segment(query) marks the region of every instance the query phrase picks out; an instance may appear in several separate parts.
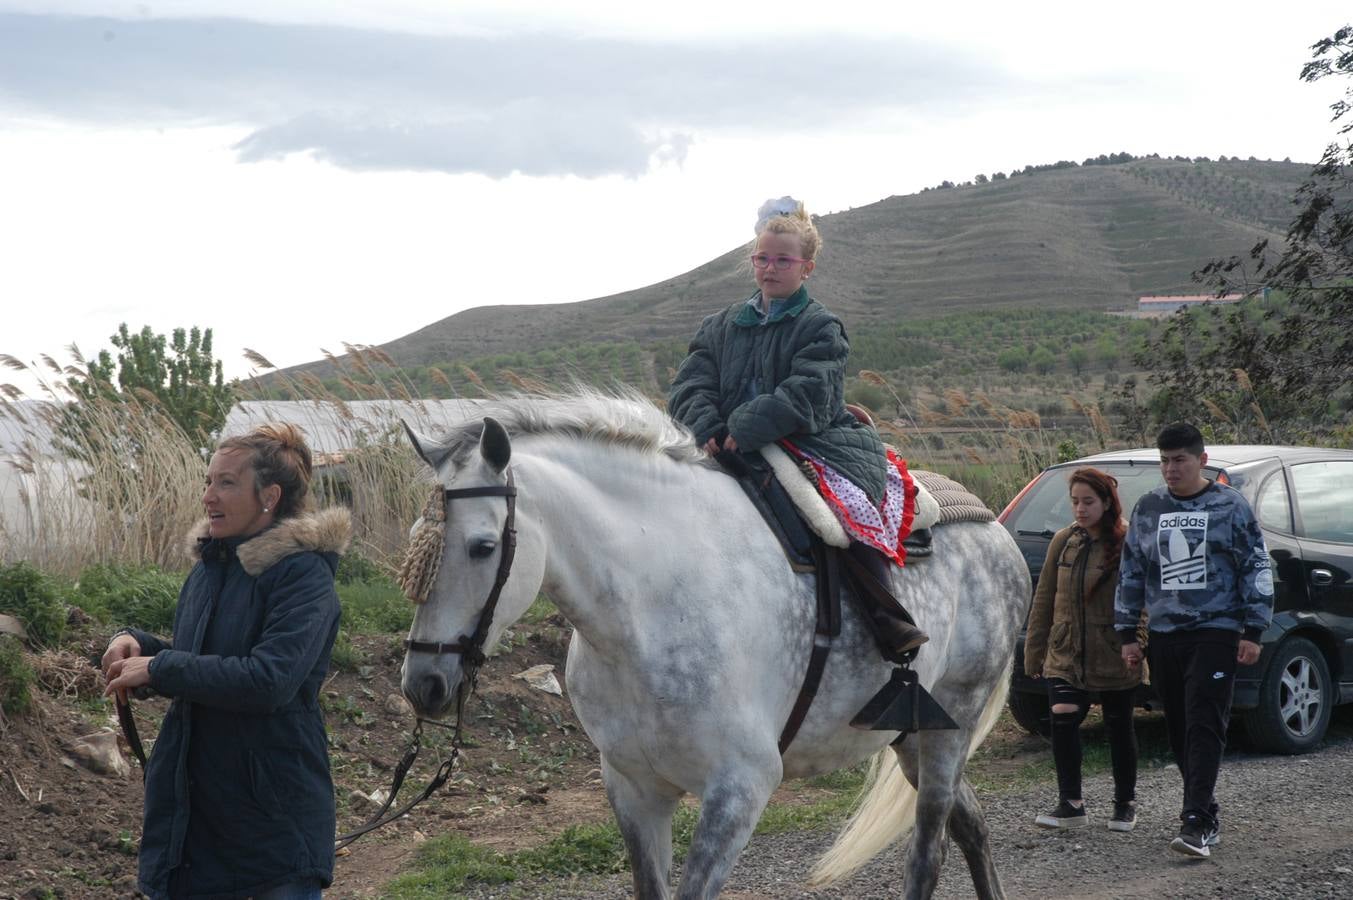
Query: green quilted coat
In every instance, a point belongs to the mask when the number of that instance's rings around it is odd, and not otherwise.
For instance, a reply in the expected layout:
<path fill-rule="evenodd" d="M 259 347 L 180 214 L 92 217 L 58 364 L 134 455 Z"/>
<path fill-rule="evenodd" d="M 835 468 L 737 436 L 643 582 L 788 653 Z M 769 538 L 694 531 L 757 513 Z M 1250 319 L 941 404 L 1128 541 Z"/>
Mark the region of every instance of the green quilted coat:
<path fill-rule="evenodd" d="M 876 505 L 883 496 L 886 479 L 885 447 L 875 429 L 858 421 L 844 406 L 844 383 L 849 344 L 842 322 L 802 289 L 778 306 L 763 325 L 757 311 L 743 301 L 705 319 L 691 344 L 669 392 L 668 412 L 693 432 L 699 444 L 731 432 L 741 451 L 750 452 L 783 438 L 815 455 L 864 490 Z"/>

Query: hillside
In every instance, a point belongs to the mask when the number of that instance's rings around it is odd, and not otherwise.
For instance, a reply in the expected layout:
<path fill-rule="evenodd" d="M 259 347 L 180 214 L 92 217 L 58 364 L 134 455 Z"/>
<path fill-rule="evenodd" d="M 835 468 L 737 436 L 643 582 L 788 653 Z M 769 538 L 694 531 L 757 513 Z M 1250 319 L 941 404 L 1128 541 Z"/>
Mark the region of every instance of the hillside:
<path fill-rule="evenodd" d="M 887 199 L 820 219 L 824 243 L 814 291 L 857 330 L 863 323 L 889 323 L 970 310 L 1026 308 L 1101 310 L 1130 307 L 1141 294 L 1198 291 L 1189 276 L 1211 258 L 1246 252 L 1259 237 L 1280 238 L 1291 215 L 1290 199 L 1310 168 L 1304 164 L 1248 161 L 1206 162 L 1142 159 L 1128 163 L 1067 168 Z M 746 249 L 739 247 L 693 270 L 636 290 L 577 303 L 479 307 L 442 319 L 381 347 L 401 367 L 448 365 L 496 354 L 531 352 L 591 342 L 658 342 L 687 337 L 704 315 L 750 291 L 750 276 L 738 269 Z M 332 364 L 325 360 L 294 368 L 324 377 L 332 372 Z"/>

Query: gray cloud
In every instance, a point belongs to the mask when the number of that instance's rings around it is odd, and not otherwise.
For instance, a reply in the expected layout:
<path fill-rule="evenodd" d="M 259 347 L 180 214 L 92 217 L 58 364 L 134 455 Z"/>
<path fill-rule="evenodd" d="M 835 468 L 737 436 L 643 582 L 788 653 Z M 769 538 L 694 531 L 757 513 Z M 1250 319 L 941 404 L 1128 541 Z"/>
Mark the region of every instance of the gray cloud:
<path fill-rule="evenodd" d="M 139 20 L 0 14 L 0 108 L 108 125 L 234 124 L 253 129 L 235 148 L 242 162 L 307 152 L 346 168 L 435 170 L 456 173 L 604 176 L 642 174 L 653 160 L 681 159 L 698 132 L 809 132 L 858 122 L 882 110 L 939 112 L 1016 90 L 1003 73 L 981 62 L 912 42 L 836 36 L 756 44 L 652 44 L 548 34 L 483 37 L 428 36 L 334 27 L 276 25 L 229 19 Z"/>

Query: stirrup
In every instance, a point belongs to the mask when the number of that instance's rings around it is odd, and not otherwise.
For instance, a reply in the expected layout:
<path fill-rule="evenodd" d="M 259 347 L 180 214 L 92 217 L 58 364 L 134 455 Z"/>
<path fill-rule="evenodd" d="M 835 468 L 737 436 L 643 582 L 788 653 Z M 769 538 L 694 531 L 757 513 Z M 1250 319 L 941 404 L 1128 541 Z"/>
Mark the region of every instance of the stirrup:
<path fill-rule="evenodd" d="M 863 730 L 899 731 L 903 734 L 924 730 L 955 730 L 960 727 L 921 685 L 915 672 L 907 667 L 893 668 L 890 680 L 856 715 L 850 723 L 851 727 Z"/>

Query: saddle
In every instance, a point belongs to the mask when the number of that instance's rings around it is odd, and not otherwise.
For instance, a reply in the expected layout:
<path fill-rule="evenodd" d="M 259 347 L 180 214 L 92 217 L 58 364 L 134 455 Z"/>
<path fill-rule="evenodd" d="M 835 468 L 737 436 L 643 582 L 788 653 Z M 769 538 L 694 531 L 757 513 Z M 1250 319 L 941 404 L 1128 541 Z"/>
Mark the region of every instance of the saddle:
<path fill-rule="evenodd" d="M 804 683 L 778 742 L 782 756 L 799 730 L 815 697 L 833 640 L 841 633 L 840 599 L 844 585 L 854 603 L 890 604 L 902 609 L 890 592 L 844 552 L 852 541 L 818 492 L 813 473 L 801 467 L 777 445 L 762 448 L 759 457 L 723 451 L 714 458 L 736 480 L 777 539 L 794 571 L 816 574 L 817 617 L 813 646 Z M 851 726 L 872 730 L 900 731 L 899 742 L 912 730 L 959 727 L 921 686 L 910 666 L 910 656 L 895 669 L 890 680 L 855 717 Z M 923 559 L 931 554 L 931 526 L 958 521 L 992 521 L 996 517 L 974 496 L 956 482 L 936 473 L 911 471 L 918 492 L 912 530 L 903 540 L 907 560 Z M 863 608 L 861 618 L 886 656 L 889 649 L 874 630 L 872 619 Z"/>

